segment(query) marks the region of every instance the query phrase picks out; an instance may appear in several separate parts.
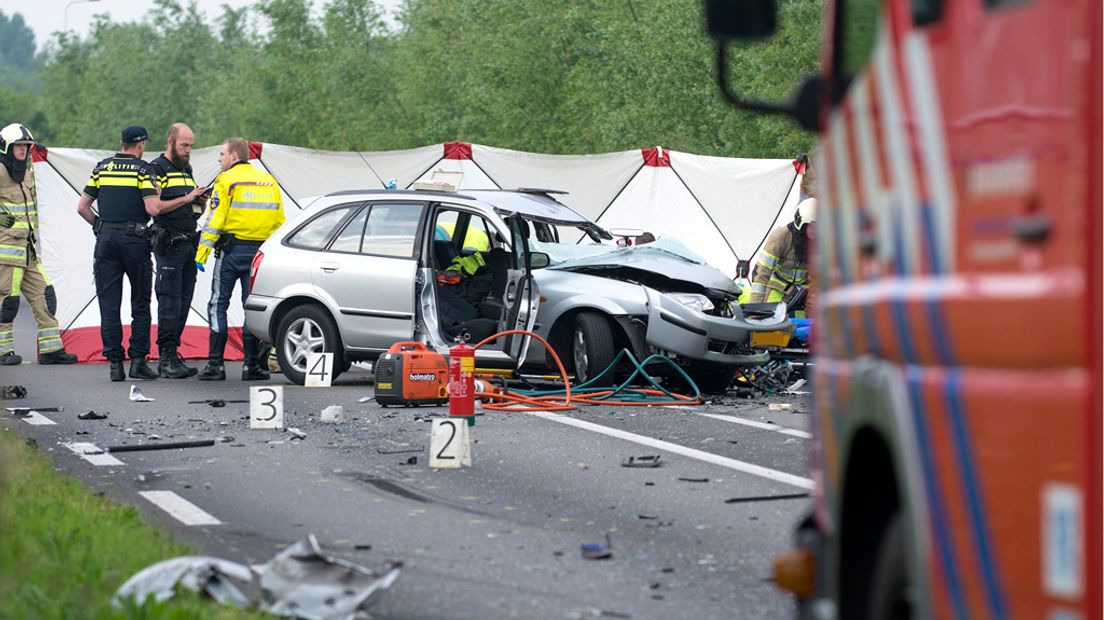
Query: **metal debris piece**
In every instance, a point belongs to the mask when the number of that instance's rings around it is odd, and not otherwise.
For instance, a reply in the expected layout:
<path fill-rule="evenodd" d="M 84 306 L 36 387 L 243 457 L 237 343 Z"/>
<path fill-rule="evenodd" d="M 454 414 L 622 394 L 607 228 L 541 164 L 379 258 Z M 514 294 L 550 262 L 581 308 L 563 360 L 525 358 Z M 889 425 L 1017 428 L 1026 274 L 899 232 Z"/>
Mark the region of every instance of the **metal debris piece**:
<path fill-rule="evenodd" d="M 199 440 L 197 441 L 173 442 L 151 444 L 111 446 L 106 449 L 110 452 L 120 452 L 143 451 L 163 450 L 184 448 L 205 447 L 214 446 L 215 440 Z"/>
<path fill-rule="evenodd" d="M 710 479 L 708 478 L 693 478 L 679 477 L 678 480 L 681 481 L 693 483 L 708 483 Z"/>
<path fill-rule="evenodd" d="M 406 460 L 404 464 L 407 465 L 416 465 L 418 462 L 418 457 L 419 456 L 415 455 L 410 457 Z"/>
<path fill-rule="evenodd" d="M 8 386 L 3 386 L 0 398 L 7 400 L 12 399 L 22 399 L 27 397 L 28 393 L 27 389 L 21 385 L 6 385 Z"/>
<path fill-rule="evenodd" d="M 64 407 L 7 407 L 6 410 L 15 415 L 25 415 L 32 411 L 41 412 L 60 412 L 64 411 Z"/>
<path fill-rule="evenodd" d="M 194 592 L 205 594 L 221 604 L 230 604 L 242 609 L 249 604 L 249 599 L 228 578 L 251 582 L 252 576 L 248 567 L 237 563 L 211 557 L 197 556 L 184 556 L 159 562 L 143 569 L 126 581 L 115 594 L 112 603 L 118 607 L 125 598 L 132 597 L 140 603 L 151 595 L 160 603 L 173 597 L 178 584 Z"/>
<path fill-rule="evenodd" d="M 188 404 L 206 404 L 211 407 L 218 408 L 225 407 L 229 403 L 248 403 L 248 400 L 238 400 L 216 399 L 203 399 L 205 400 L 188 401 Z"/>
<path fill-rule="evenodd" d="M 155 399 L 145 396 L 140 388 L 132 384 L 130 387 L 130 394 L 129 399 L 133 402 L 153 402 Z"/>
<path fill-rule="evenodd" d="M 754 496 L 730 498 L 723 502 L 727 504 L 757 502 L 779 500 L 784 500 L 806 498 L 811 495 L 807 493 L 780 494 L 776 495 Z"/>
<path fill-rule="evenodd" d="M 661 463 L 661 455 L 646 455 L 644 456 L 631 456 L 622 462 L 622 467 L 637 468 L 652 468 L 659 467 Z"/>
<path fill-rule="evenodd" d="M 646 520 L 653 520 L 658 519 L 658 516 L 654 515 L 649 515 L 639 514 L 637 519 Z"/>
<path fill-rule="evenodd" d="M 372 396 L 366 396 L 359 398 L 357 402 L 360 403 L 364 403 L 372 401 L 375 399 L 374 395 Z"/>
<path fill-rule="evenodd" d="M 307 538 L 285 549 L 268 563 L 257 568 L 261 593 L 260 609 L 268 613 L 288 617 L 296 617 L 312 620 L 353 618 L 377 602 L 382 593 L 392 585 L 401 571 L 401 563 L 395 564 L 380 578 L 367 569 L 346 560 L 324 555 L 313 534 Z"/>
<path fill-rule="evenodd" d="M 306 433 L 295 427 L 286 427 L 286 432 L 292 435 L 292 440 L 302 440 L 307 437 Z"/>
<path fill-rule="evenodd" d="M 77 415 L 78 419 L 83 420 L 102 420 L 108 417 L 109 413 L 98 413 L 93 410 L 89 410 L 88 412 Z"/>
<path fill-rule="evenodd" d="M 423 445 L 418 447 L 406 448 L 390 450 L 381 449 L 377 448 L 377 453 L 383 455 L 399 454 L 408 453 L 417 453 L 422 452 L 426 449 Z"/>

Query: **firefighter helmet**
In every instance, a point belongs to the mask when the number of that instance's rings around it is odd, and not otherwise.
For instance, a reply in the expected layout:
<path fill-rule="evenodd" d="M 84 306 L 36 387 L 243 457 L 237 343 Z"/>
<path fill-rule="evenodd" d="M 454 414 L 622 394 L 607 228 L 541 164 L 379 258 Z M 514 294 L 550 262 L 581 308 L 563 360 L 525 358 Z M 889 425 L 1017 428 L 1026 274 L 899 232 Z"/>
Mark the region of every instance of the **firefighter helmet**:
<path fill-rule="evenodd" d="M 12 123 L 0 129 L 0 152 L 6 155 L 10 155 L 10 146 L 14 144 L 26 144 L 30 145 L 35 143 L 34 137 L 26 127 L 18 123 Z"/>
<path fill-rule="evenodd" d="M 803 229 L 806 224 L 813 224 L 816 220 L 817 198 L 807 198 L 799 203 L 794 215 L 794 224 L 798 230 Z"/>

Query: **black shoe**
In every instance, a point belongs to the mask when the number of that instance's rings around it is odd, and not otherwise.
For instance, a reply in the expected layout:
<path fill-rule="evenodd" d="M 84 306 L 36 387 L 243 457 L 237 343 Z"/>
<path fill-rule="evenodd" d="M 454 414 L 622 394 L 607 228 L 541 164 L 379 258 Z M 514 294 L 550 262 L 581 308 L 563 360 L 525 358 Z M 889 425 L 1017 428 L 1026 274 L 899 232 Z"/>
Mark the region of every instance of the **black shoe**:
<path fill-rule="evenodd" d="M 39 354 L 38 359 L 38 364 L 44 365 L 63 364 L 61 365 L 73 364 L 77 362 L 77 355 L 66 352 L 63 348 L 54 351 Z"/>
<path fill-rule="evenodd" d="M 182 364 L 174 354 L 166 352 L 166 354 L 159 360 L 158 367 L 159 376 L 164 378 L 181 379 L 190 377 L 187 367 Z"/>
<path fill-rule="evenodd" d="M 203 370 L 198 373 L 197 379 L 205 381 L 224 381 L 226 378 L 224 366 L 220 363 L 209 362 Z"/>
<path fill-rule="evenodd" d="M 147 365 L 144 357 L 138 358 L 132 360 L 130 365 L 129 374 L 130 378 L 151 380 L 159 378 L 159 374 Z"/>
<path fill-rule="evenodd" d="M 243 381 L 264 380 L 270 379 L 270 373 L 263 368 L 255 365 L 250 366 L 243 366 L 241 377 Z"/>
<path fill-rule="evenodd" d="M 188 371 L 187 377 L 192 377 L 197 375 L 199 371 L 197 368 L 187 365 L 183 359 L 178 352 L 174 352 L 173 356 L 176 361 Z"/>
<path fill-rule="evenodd" d="M 110 364 L 110 369 L 109 373 L 111 381 L 116 382 L 125 380 L 125 373 L 122 361 L 112 361 Z"/>
<path fill-rule="evenodd" d="M 18 365 L 22 364 L 22 357 L 10 351 L 4 355 L 0 355 L 0 365 Z"/>

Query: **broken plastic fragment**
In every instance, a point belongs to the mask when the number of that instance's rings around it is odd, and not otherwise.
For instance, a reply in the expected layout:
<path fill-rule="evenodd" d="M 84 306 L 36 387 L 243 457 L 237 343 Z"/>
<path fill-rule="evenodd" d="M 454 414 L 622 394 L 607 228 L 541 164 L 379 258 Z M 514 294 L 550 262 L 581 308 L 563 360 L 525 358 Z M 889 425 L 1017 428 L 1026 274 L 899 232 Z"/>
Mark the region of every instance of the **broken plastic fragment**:
<path fill-rule="evenodd" d="M 136 573 L 119 588 L 113 599 L 114 604 L 119 607 L 124 599 L 132 597 L 141 604 L 151 594 L 158 603 L 172 598 L 178 584 L 194 592 L 208 595 L 220 604 L 231 604 L 240 608 L 247 606 L 250 600 L 227 577 L 247 582 L 252 582 L 252 576 L 247 566 L 217 558 L 200 556 L 184 556 L 156 563 Z"/>
<path fill-rule="evenodd" d="M 88 412 L 82 414 L 78 414 L 78 419 L 83 420 L 102 420 L 107 418 L 109 414 L 105 412 L 106 413 L 98 413 L 93 410 L 89 410 Z"/>
<path fill-rule="evenodd" d="M 661 455 L 646 455 L 644 456 L 631 456 L 622 462 L 622 466 L 633 468 L 637 467 L 642 468 L 652 468 L 659 467 L 661 463 Z"/>
<path fill-rule="evenodd" d="M 135 385 L 131 385 L 130 390 L 130 394 L 129 399 L 133 402 L 153 402 L 155 399 L 147 397 L 143 394 L 142 390 Z"/>

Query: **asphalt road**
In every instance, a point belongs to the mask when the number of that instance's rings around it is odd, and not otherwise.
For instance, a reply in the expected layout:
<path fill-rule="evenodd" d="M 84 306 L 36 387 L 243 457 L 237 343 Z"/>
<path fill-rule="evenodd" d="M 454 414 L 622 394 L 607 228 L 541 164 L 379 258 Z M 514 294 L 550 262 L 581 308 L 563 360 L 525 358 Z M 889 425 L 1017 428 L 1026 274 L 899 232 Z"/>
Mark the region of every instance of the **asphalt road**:
<path fill-rule="evenodd" d="M 35 442 L 61 469 L 168 528 L 202 552 L 248 564 L 264 562 L 282 548 L 313 532 L 325 549 L 375 570 L 402 560 L 404 572 L 371 613 L 378 618 L 782 618 L 792 614 L 793 604 L 768 581 L 772 555 L 788 547 L 794 522 L 810 507 L 808 498 L 776 498 L 805 493 L 808 396 L 719 402 L 695 408 L 589 407 L 559 416 L 485 412 L 472 430 L 473 467 L 459 470 L 427 469 L 430 420 L 448 413 L 445 408 L 394 409 L 357 401 L 373 392 L 368 372 L 356 368 L 330 388 L 285 387 L 286 424 L 307 434 L 301 441 L 285 431 L 250 430 L 246 403 L 215 408 L 186 401 L 212 398 L 248 399 L 248 385 L 237 380 L 240 365 L 228 365 L 230 380 L 220 383 L 174 380 L 109 383 L 106 365 L 0 367 L 0 384 L 26 385 L 30 397 L 0 405 L 65 408 L 24 419 L 0 414 L 0 424 Z M 97 465 L 63 444 L 85 442 L 99 447 L 215 439 L 214 447 L 113 453 L 119 464 Z M 218 521 L 207 525 L 187 525 L 140 494 L 149 491 L 170 491 Z M 583 560 L 579 545 L 604 542 L 610 536 L 612 559 Z M 622 468 L 625 457 L 662 454 L 662 467 L 651 469 Z M 346 422 L 323 425 L 318 412 L 332 403 L 345 406 Z M 156 401 L 140 403 L 127 398 L 132 382 Z M 77 420 L 88 409 L 110 414 L 105 421 Z M 768 411 L 768 402 L 792 402 L 793 413 Z M 726 499 L 771 498 L 731 503 Z M 287 385 L 278 374 L 270 384 Z"/>

